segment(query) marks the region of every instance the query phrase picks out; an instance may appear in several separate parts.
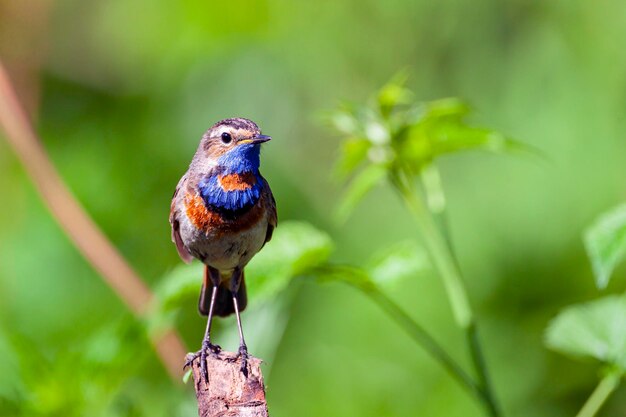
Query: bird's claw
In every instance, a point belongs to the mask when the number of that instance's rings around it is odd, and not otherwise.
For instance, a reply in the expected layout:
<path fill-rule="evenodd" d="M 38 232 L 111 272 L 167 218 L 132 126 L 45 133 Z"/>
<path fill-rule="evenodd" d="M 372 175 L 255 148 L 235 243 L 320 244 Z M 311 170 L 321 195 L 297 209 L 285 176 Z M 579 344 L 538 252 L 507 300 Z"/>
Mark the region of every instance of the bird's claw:
<path fill-rule="evenodd" d="M 202 344 L 202 349 L 192 355 L 188 355 L 185 363 L 183 369 L 186 369 L 187 367 L 191 367 L 193 362 L 199 357 L 200 358 L 201 372 L 205 382 L 209 383 L 208 382 L 207 358 L 209 354 L 218 355 L 222 348 L 218 345 L 211 344 L 208 340 L 204 340 Z"/>
<path fill-rule="evenodd" d="M 221 352 L 221 348 L 219 345 L 211 344 L 210 342 L 206 342 L 206 345 L 203 341 L 203 348 L 208 351 L 215 355 L 217 355 Z"/>
<path fill-rule="evenodd" d="M 239 348 L 238 352 L 238 356 L 241 360 L 241 365 L 240 369 L 243 375 L 247 378 L 248 376 L 248 365 L 247 367 L 249 356 L 246 345 L 241 345 Z"/>

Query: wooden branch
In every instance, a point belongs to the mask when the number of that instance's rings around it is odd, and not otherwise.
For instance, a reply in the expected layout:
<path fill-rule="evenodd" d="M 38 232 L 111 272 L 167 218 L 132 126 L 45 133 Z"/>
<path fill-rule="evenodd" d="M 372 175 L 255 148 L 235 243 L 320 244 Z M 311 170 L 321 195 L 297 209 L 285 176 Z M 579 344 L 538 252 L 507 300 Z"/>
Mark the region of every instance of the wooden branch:
<path fill-rule="evenodd" d="M 45 151 L 18 99 L 12 84 L 0 61 L 0 127 L 6 132 L 6 138 L 23 164 L 53 216 L 71 241 L 107 284 L 138 318 L 145 315 L 153 297 L 152 292 L 70 192 Z M 167 329 L 161 334 L 149 336 L 158 356 L 174 382 L 181 382 L 182 370 L 180 359 L 186 351 L 181 338 L 173 329 Z"/>
<path fill-rule="evenodd" d="M 54 5 L 52 0 L 34 0 L 0 1 L 0 55 L 13 84 L 19 95 L 19 99 L 31 120 L 36 120 L 39 108 L 40 96 L 40 77 L 41 67 L 47 53 L 49 40 L 48 22 Z"/>
<path fill-rule="evenodd" d="M 241 363 L 235 353 L 222 351 L 218 354 L 211 355 L 207 358 L 208 384 L 204 380 L 200 367 L 200 358 L 196 358 L 192 364 L 192 369 L 199 413 L 199 417 L 269 417 L 268 413 L 265 395 L 265 387 L 260 367 L 262 360 L 251 356 L 248 361 L 248 377 L 244 376 L 240 369 Z"/>

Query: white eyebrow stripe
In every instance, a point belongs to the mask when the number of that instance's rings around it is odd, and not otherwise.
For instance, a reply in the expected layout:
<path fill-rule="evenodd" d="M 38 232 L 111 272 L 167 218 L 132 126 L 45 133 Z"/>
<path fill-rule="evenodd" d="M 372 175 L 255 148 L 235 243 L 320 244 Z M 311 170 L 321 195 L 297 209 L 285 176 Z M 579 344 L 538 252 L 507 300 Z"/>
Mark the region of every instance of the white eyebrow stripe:
<path fill-rule="evenodd" d="M 233 129 L 231 127 L 227 126 L 222 126 L 217 130 L 216 135 L 216 136 L 220 136 L 224 133 L 231 133 L 229 132 Z"/>
<path fill-rule="evenodd" d="M 232 134 L 234 138 L 242 136 L 244 137 L 248 137 L 251 133 L 248 129 L 244 128 L 236 128 L 229 126 L 220 126 L 218 130 L 215 132 L 215 136 L 213 137 L 220 137 L 223 133 L 227 133 Z"/>

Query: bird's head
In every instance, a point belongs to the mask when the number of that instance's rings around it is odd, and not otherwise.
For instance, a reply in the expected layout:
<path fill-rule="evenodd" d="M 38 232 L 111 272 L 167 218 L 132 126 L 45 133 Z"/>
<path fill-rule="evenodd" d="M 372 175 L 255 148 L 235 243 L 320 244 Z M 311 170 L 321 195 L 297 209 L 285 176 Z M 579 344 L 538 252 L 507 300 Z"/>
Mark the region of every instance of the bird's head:
<path fill-rule="evenodd" d="M 270 137 L 262 134 L 258 126 L 253 121 L 243 118 L 231 118 L 219 121 L 204 134 L 198 150 L 204 158 L 208 159 L 214 168 L 218 168 L 224 173 L 257 172 L 260 164 L 260 144 L 269 141 Z"/>

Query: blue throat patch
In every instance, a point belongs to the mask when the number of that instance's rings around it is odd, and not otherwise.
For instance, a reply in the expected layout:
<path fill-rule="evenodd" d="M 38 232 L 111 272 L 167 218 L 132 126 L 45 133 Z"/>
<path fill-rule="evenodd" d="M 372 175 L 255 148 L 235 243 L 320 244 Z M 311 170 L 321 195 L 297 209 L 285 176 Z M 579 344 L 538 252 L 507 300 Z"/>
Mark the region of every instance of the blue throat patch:
<path fill-rule="evenodd" d="M 260 197 L 263 183 L 259 173 L 260 159 L 260 145 L 251 144 L 237 145 L 236 147 L 220 157 L 214 170 L 206 177 L 199 182 L 198 187 L 202 198 L 207 206 L 222 212 L 229 212 L 234 213 L 244 211 L 256 204 Z M 251 187 L 241 190 L 225 191 L 219 183 L 219 177 L 224 175 L 237 174 L 242 175 L 247 173 L 251 173 L 255 176 L 256 180 L 255 184 Z"/>

